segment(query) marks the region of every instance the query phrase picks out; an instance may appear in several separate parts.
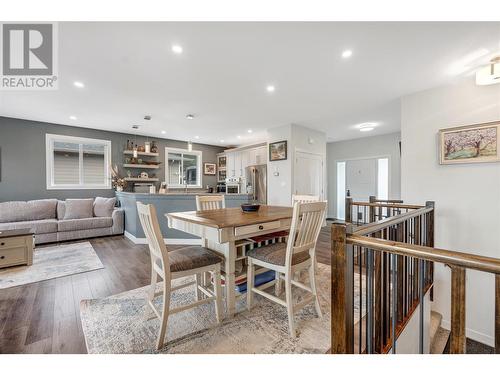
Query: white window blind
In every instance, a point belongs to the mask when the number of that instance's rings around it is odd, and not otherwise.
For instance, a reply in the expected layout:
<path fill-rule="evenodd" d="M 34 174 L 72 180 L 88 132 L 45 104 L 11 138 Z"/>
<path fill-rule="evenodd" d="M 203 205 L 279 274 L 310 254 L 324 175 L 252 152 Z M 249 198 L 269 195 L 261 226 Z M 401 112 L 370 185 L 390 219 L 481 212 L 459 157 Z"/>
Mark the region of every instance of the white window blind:
<path fill-rule="evenodd" d="M 110 172 L 111 150 L 111 141 L 46 134 L 46 141 L 47 183 L 47 189 L 106 189 L 111 188 Z"/>

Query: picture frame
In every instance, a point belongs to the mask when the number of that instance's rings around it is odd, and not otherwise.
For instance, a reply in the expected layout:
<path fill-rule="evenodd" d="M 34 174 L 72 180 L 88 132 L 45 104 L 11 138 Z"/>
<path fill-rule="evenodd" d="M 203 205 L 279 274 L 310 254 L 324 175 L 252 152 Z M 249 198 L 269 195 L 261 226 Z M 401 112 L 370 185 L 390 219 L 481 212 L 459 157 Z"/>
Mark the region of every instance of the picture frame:
<path fill-rule="evenodd" d="M 439 130 L 439 163 L 442 165 L 471 163 L 500 162 L 499 144 L 500 128 L 500 121 L 490 122 L 443 129 Z"/>
<path fill-rule="evenodd" d="M 287 158 L 287 142 L 285 139 L 284 141 L 280 141 L 271 143 L 269 145 L 269 161 L 277 161 L 286 160 Z"/>
<path fill-rule="evenodd" d="M 216 163 L 203 163 L 203 167 L 204 175 L 216 176 L 217 167 Z"/>

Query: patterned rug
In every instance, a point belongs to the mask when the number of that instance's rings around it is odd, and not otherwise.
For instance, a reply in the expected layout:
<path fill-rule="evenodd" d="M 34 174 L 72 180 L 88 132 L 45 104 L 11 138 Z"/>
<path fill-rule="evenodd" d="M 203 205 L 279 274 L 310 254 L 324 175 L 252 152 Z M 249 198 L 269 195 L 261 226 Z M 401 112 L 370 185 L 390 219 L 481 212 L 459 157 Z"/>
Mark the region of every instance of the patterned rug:
<path fill-rule="evenodd" d="M 26 266 L 11 267 L 0 270 L 0 289 L 3 289 L 12 287 L 56 278 L 104 268 L 104 267 L 92 246 L 88 241 L 76 243 L 64 244 L 53 246 L 37 247 L 34 252 L 32 266 Z"/>
<path fill-rule="evenodd" d="M 245 297 L 237 301 L 237 314 L 231 319 L 225 319 L 220 325 L 216 325 L 214 303 L 206 304 L 169 316 L 167 335 L 167 344 L 160 352 L 165 353 L 324 353 L 330 348 L 330 267 L 319 263 L 317 280 L 320 303 L 323 314 L 323 319 L 317 317 L 313 303 L 294 314 L 298 336 L 294 339 L 289 336 L 286 308 L 255 294 L 254 305 L 251 311 L 247 311 Z M 82 324 L 88 352 L 97 354 L 122 353 L 159 353 L 154 349 L 159 325 L 158 319 L 145 320 L 145 301 L 147 286 L 105 298 L 81 301 L 80 307 Z M 176 306 L 195 300 L 195 290 L 193 286 L 172 292 L 172 305 Z M 305 295 L 301 289 L 293 287 L 294 298 L 298 301 Z M 306 272 L 303 281 L 307 282 Z"/>

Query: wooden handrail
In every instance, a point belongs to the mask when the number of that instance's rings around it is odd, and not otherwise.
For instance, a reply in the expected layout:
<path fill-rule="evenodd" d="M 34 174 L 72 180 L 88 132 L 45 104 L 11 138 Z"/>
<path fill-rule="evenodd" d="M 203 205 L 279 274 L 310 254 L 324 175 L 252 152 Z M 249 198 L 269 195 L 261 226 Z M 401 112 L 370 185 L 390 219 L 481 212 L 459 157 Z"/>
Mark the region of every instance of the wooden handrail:
<path fill-rule="evenodd" d="M 417 206 L 421 208 L 400 215 L 394 216 L 371 223 L 359 227 L 354 230 L 354 234 L 362 236 L 371 234 L 375 232 L 379 231 L 391 225 L 395 225 L 403 222 L 414 217 L 433 211 L 434 207 L 430 205 L 428 206 Z"/>
<path fill-rule="evenodd" d="M 419 209 L 425 207 L 425 206 L 418 205 L 400 204 L 382 203 L 378 203 L 364 202 L 352 201 L 351 204 L 352 205 L 371 207 L 391 208 L 408 209 Z"/>
<path fill-rule="evenodd" d="M 452 266 L 467 268 L 500 275 L 500 259 L 476 255 L 467 253 L 435 248 L 431 248 L 417 245 L 362 236 L 357 233 L 346 237 L 346 243 L 395 254 L 399 255 L 408 256 L 430 261 L 443 263 Z"/>

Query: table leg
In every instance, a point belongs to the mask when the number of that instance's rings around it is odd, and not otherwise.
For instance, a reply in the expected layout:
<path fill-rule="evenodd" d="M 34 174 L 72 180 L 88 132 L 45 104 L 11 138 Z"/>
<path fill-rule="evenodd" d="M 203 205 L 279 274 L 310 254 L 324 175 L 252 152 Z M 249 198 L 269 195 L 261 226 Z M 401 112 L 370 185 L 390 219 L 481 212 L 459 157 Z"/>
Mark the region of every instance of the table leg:
<path fill-rule="evenodd" d="M 235 244 L 234 240 L 224 244 L 225 266 L 225 286 L 226 294 L 227 316 L 230 318 L 234 316 L 235 312 L 235 272 L 236 250 Z"/>

